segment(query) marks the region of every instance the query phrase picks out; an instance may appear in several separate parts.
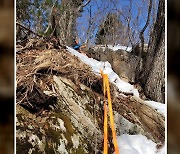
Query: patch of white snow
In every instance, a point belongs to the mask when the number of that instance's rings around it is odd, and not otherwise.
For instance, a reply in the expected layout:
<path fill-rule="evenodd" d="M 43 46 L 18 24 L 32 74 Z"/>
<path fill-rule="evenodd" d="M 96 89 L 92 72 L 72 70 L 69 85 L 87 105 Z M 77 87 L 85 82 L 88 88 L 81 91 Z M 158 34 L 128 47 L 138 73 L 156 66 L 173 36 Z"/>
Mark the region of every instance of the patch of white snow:
<path fill-rule="evenodd" d="M 108 74 L 109 79 L 111 83 L 113 83 L 118 87 L 120 91 L 125 92 L 133 93 L 135 95 L 133 96 L 139 97 L 139 93 L 137 89 L 132 85 L 120 79 L 118 75 L 112 70 L 111 65 L 110 63 L 106 61 L 107 62 L 98 61 L 92 58 L 88 58 L 87 56 L 82 54 L 75 50 L 69 47 L 67 47 L 67 50 L 73 54 L 74 55 L 80 58 L 83 62 L 92 67 L 93 70 L 95 74 L 101 75 L 100 74 L 100 70 L 103 70 L 104 73 Z"/>
<path fill-rule="evenodd" d="M 152 141 L 147 139 L 145 136 L 141 135 L 132 135 L 124 134 L 122 135 L 117 137 L 118 145 L 119 149 L 121 154 L 156 154 L 157 152 L 156 145 L 157 144 Z"/>
<path fill-rule="evenodd" d="M 108 48 L 114 51 L 121 50 L 128 51 L 126 52 L 131 52 L 132 51 L 132 47 L 123 46 L 119 45 L 114 46 L 112 45 L 108 45 Z"/>
<path fill-rule="evenodd" d="M 164 146 L 158 150 L 157 154 L 165 154 L 166 148 L 165 150 L 165 146 Z"/>
<path fill-rule="evenodd" d="M 153 101 L 145 101 L 146 104 L 155 109 L 164 116 L 165 116 L 165 111 L 166 105 L 162 103 Z"/>

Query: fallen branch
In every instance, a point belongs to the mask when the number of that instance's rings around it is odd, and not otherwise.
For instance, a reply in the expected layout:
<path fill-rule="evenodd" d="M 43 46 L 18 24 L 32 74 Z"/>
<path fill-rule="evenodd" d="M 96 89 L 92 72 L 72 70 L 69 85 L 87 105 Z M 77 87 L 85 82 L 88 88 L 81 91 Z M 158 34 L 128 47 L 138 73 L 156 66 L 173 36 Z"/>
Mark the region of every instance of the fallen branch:
<path fill-rule="evenodd" d="M 34 34 L 39 37 L 45 37 L 37 33 L 26 27 L 18 22 L 16 22 L 17 25 L 26 30 Z"/>

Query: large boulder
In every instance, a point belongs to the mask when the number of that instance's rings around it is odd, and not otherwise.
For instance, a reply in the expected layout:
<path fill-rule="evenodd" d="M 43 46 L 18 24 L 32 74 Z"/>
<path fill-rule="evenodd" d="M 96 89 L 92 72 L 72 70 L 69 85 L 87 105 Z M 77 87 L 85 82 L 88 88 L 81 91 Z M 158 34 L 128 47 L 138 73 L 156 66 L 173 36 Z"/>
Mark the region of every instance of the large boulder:
<path fill-rule="evenodd" d="M 130 52 L 125 51 L 120 49 L 116 51 L 114 51 L 106 47 L 101 47 L 95 46 L 87 51 L 88 56 L 89 56 L 95 59 L 102 61 L 108 61 L 111 65 L 114 71 L 118 74 L 120 78 L 128 82 L 133 83 L 135 82 L 135 78 L 136 68 L 140 59 L 139 57 L 134 55 Z"/>

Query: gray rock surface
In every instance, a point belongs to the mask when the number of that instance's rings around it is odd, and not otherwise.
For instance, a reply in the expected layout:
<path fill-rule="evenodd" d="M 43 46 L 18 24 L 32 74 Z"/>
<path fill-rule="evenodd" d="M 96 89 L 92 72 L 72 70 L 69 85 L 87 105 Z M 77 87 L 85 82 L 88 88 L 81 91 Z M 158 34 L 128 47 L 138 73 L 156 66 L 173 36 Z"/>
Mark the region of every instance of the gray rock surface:
<path fill-rule="evenodd" d="M 125 51 L 121 50 L 113 51 L 110 49 L 103 47 L 105 48 L 99 47 L 94 47 L 87 51 L 88 55 L 93 58 L 102 61 L 108 61 L 111 65 L 113 69 L 119 76 L 120 77 L 125 81 L 133 83 L 135 82 L 135 73 L 137 65 L 138 65 L 139 57 L 138 57 L 134 55 L 130 52 Z"/>

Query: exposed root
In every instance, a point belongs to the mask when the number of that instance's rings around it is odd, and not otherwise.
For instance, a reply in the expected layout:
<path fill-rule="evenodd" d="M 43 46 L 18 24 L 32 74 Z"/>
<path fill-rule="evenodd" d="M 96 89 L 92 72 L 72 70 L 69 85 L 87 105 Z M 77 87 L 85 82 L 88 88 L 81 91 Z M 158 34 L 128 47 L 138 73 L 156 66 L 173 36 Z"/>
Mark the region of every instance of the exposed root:
<path fill-rule="evenodd" d="M 63 76 L 69 79 L 76 84 L 80 83 L 85 85 L 94 91 L 98 93 L 102 94 L 102 80 L 100 76 L 95 75 L 90 67 L 85 64 L 76 57 L 69 53 L 65 50 L 56 50 L 26 50 L 22 53 L 17 55 L 17 104 L 18 104 L 34 112 L 39 112 L 44 106 L 47 102 L 48 97 L 42 92 L 48 90 L 52 90 L 53 80 L 53 75 L 59 76 Z"/>

